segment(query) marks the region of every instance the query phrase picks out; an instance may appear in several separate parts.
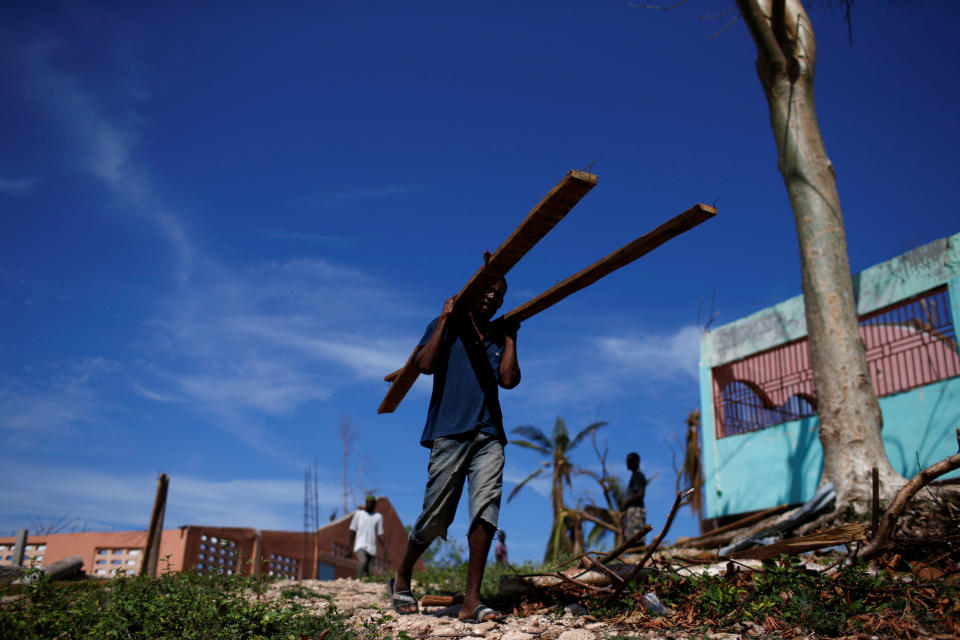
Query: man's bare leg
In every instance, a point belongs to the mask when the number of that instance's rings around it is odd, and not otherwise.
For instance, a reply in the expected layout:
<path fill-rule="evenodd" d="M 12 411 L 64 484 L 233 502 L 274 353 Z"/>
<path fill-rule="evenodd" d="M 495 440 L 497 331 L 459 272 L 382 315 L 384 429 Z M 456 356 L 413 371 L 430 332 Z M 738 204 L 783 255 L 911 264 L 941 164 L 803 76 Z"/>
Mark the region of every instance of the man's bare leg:
<path fill-rule="evenodd" d="M 410 588 L 413 569 L 416 562 L 429 547 L 429 543 L 420 543 L 408 538 L 408 543 L 401 564 L 396 573 L 394 581 L 394 592 L 403 591 L 408 591 Z M 416 605 L 407 606 L 401 605 L 402 610 L 412 612 L 416 612 Z"/>
<path fill-rule="evenodd" d="M 478 518 L 468 535 L 469 556 L 465 596 L 459 615 L 459 619 L 472 618 L 474 610 L 481 604 L 480 591 L 487 558 L 496 528 L 488 522 Z"/>

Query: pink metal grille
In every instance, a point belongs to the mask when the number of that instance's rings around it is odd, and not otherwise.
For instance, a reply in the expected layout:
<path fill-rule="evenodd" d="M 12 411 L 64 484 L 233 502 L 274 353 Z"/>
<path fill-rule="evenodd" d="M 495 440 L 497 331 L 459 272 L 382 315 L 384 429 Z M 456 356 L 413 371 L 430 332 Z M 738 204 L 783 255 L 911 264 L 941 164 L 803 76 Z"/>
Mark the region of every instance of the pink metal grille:
<path fill-rule="evenodd" d="M 872 381 L 879 398 L 960 375 L 960 357 L 958 353 L 955 332 L 951 316 L 949 297 L 946 288 L 940 288 L 894 306 L 869 314 L 861 319 L 861 335 L 864 341 Z"/>
<path fill-rule="evenodd" d="M 860 333 L 865 345 L 868 368 L 879 398 L 960 375 L 960 363 L 947 290 L 941 287 L 866 315 L 860 320 Z M 713 381 L 717 438 L 757 430 L 771 425 L 816 414 L 816 400 L 806 338 L 714 368 Z"/>

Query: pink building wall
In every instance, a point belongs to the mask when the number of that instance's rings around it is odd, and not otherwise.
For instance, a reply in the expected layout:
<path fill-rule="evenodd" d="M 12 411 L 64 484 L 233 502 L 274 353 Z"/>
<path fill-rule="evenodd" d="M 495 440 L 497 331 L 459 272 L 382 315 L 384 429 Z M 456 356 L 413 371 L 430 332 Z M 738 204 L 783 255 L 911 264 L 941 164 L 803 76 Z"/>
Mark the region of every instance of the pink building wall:
<path fill-rule="evenodd" d="M 313 534 L 290 531 L 260 531 L 250 528 L 191 525 L 164 530 L 161 536 L 158 571 L 194 570 L 203 573 L 229 572 L 250 575 L 257 572 L 297 579 L 316 578 L 318 561 L 334 568 L 334 578 L 356 577 L 357 559 L 347 556 L 350 537 L 349 525 L 352 518 L 350 514 L 319 529 Z M 88 575 L 109 578 L 120 568 L 132 573 L 139 572 L 146 542 L 147 531 L 125 531 L 28 535 L 27 545 L 33 547 L 23 565 L 30 566 L 29 557 L 44 556 L 38 567 L 75 555 L 83 559 L 83 569 Z M 398 566 L 406 547 L 407 532 L 388 499 L 380 497 L 375 510 L 383 515 L 387 559 L 382 548 L 373 562 L 373 570 L 393 571 Z M 13 548 L 15 537 L 0 537 L 0 547 Z M 4 559 L 13 552 L 0 550 L 0 564 L 11 564 Z M 417 568 L 423 569 L 422 561 Z"/>

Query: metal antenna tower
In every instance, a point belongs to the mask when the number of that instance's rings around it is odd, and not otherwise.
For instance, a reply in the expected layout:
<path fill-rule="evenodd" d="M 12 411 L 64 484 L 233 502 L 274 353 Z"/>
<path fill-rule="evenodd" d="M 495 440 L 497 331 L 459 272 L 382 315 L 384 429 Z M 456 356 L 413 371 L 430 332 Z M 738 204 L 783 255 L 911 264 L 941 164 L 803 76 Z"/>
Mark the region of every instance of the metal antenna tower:
<path fill-rule="evenodd" d="M 303 578 L 310 546 L 308 541 L 312 541 L 319 526 L 317 479 L 315 470 L 309 465 L 305 468 L 304 485 L 304 526 L 302 556 L 299 565 L 299 578 Z"/>

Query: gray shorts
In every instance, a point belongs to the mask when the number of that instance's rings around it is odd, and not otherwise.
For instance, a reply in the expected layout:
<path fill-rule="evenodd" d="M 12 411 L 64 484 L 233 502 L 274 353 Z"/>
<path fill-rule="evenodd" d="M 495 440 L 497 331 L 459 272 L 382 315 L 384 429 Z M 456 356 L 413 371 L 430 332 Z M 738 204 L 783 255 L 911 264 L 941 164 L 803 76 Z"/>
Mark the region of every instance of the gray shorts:
<path fill-rule="evenodd" d="M 479 518 L 497 528 L 502 492 L 502 480 L 504 464 L 503 444 L 495 437 L 481 432 L 475 432 L 464 436 L 442 437 L 434 440 L 431 450 L 423 510 L 416 522 L 410 535 L 411 540 L 427 545 L 439 536 L 446 540 L 447 530 L 454 518 L 463 488 L 464 482 L 468 480 L 468 493 L 470 520 L 469 532 Z"/>
<path fill-rule="evenodd" d="M 356 551 L 357 564 L 357 580 L 370 573 L 370 566 L 373 556 L 364 549 L 360 549 Z"/>
<path fill-rule="evenodd" d="M 645 507 L 628 507 L 624 515 L 624 521 L 623 525 L 624 529 L 624 543 L 641 530 L 646 524 L 645 518 L 646 512 Z M 643 543 L 643 537 L 639 542 Z"/>

